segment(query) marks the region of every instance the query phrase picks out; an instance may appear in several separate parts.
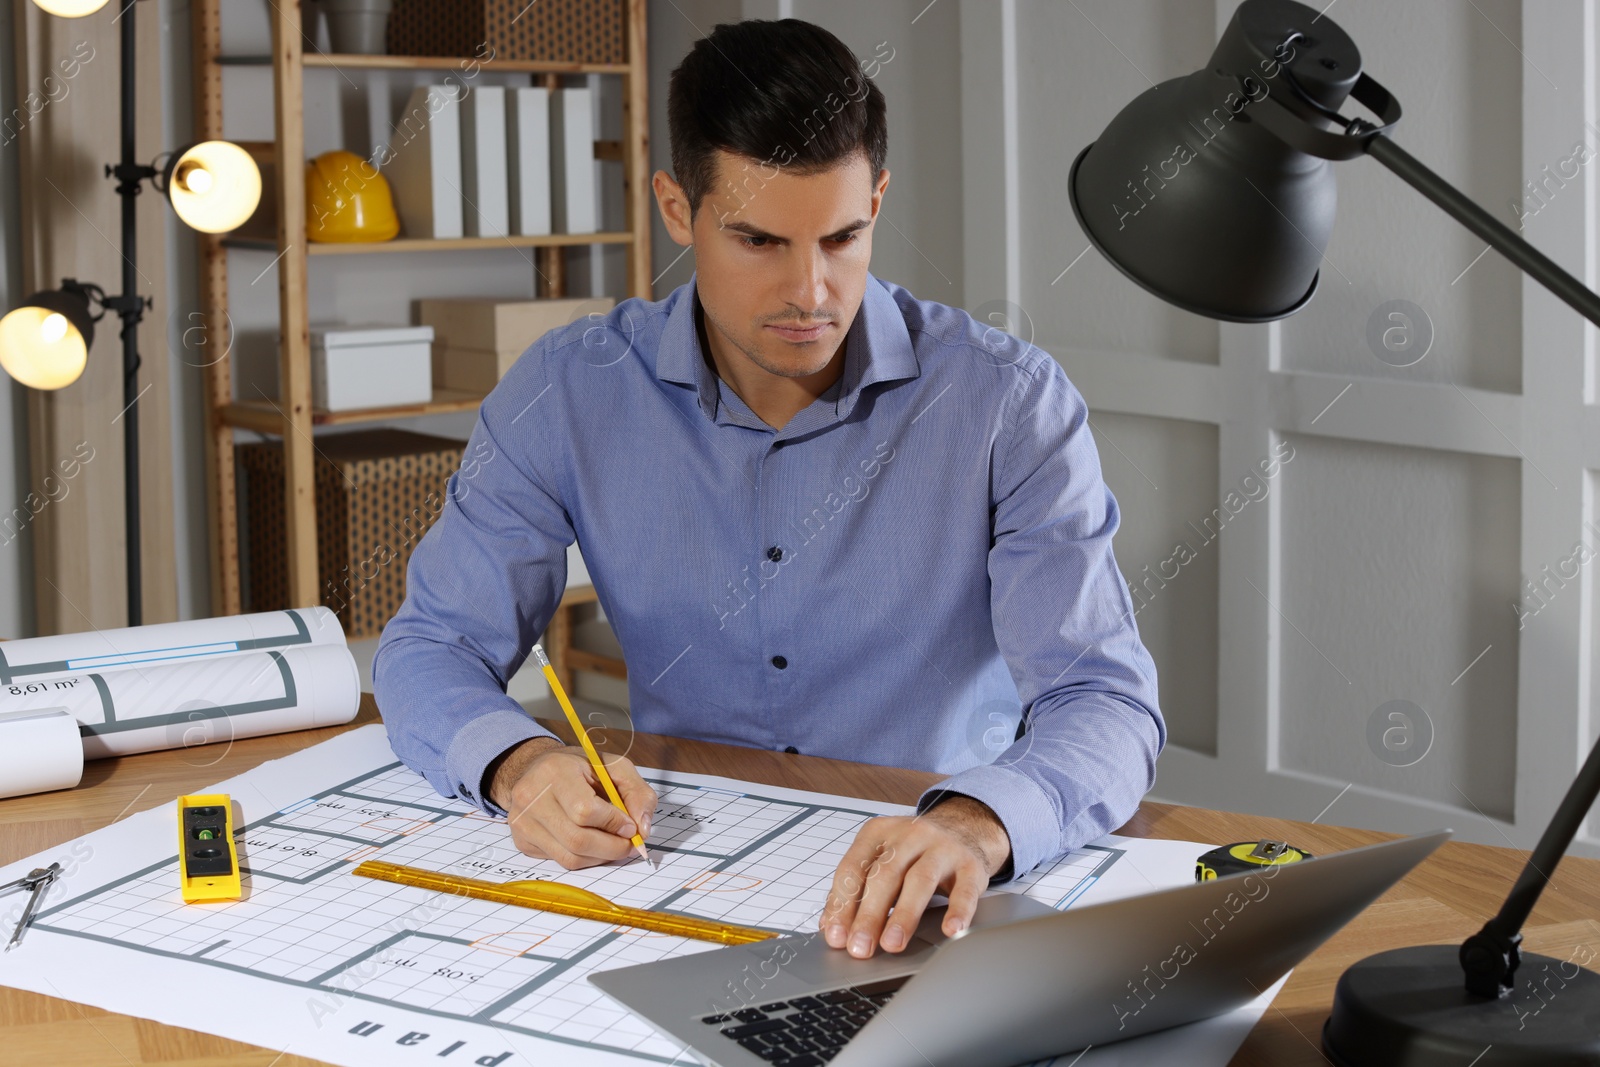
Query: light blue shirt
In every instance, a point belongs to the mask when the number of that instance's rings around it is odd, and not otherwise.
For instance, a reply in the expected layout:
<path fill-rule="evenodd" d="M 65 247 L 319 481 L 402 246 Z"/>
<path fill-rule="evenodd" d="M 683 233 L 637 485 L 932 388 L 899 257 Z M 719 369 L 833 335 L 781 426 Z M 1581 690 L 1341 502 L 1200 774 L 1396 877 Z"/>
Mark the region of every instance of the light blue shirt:
<path fill-rule="evenodd" d="M 552 616 L 566 584 L 566 548 L 576 540 L 627 663 L 632 723 L 640 731 L 940 772 L 950 777 L 919 798 L 920 811 L 951 790 L 986 803 L 1010 834 L 1014 875 L 1122 825 L 1150 785 L 1165 735 L 1154 666 L 1136 631 L 1133 602 L 1112 556 L 1120 512 L 1102 477 L 1083 399 L 1047 352 L 869 275 L 861 308 L 849 329 L 841 380 L 775 432 L 717 377 L 698 343 L 694 279 L 657 303 L 633 300 L 540 337 L 486 399 L 438 519 L 410 558 L 405 604 L 385 629 L 374 665 L 375 690 L 395 752 L 442 792 L 503 815 L 484 794 L 486 767 L 514 744 L 547 733 L 504 690 Z"/>

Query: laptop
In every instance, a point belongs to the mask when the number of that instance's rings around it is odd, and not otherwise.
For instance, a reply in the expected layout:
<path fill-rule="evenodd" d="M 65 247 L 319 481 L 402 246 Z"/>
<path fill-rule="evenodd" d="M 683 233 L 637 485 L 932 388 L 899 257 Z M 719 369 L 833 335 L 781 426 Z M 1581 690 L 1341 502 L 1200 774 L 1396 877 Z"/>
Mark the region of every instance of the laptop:
<path fill-rule="evenodd" d="M 905 951 L 858 960 L 826 944 L 819 933 L 798 934 L 591 974 L 589 982 L 715 1067 L 1011 1067 L 1200 1020 L 1233 1010 L 1256 998 L 1422 861 L 1452 834 L 1446 829 L 1285 865 L 1060 912 L 1014 892 L 982 897 L 972 925 L 955 939 L 940 934 L 944 908 L 929 909 Z"/>

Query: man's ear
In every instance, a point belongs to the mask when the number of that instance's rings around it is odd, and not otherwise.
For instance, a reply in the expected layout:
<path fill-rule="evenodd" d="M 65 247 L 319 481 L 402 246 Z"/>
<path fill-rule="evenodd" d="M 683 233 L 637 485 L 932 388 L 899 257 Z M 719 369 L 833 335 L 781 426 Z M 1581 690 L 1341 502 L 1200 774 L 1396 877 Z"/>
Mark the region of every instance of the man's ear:
<path fill-rule="evenodd" d="M 875 221 L 890 180 L 890 171 L 885 167 L 880 173 L 873 190 L 871 208 L 872 216 Z"/>
<path fill-rule="evenodd" d="M 665 226 L 670 237 L 680 246 L 688 246 L 693 244 L 692 215 L 687 197 L 680 185 L 663 170 L 657 170 L 652 178 L 652 188 Z"/>

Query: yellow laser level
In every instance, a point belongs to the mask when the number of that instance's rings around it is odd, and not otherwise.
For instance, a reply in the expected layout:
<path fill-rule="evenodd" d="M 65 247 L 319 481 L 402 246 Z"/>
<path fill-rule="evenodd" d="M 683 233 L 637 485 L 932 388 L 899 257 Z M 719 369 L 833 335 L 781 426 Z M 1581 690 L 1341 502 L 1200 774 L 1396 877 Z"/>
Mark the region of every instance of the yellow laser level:
<path fill-rule="evenodd" d="M 180 890 L 185 903 L 240 899 L 242 894 L 241 879 L 233 834 L 231 796 L 224 794 L 203 794 L 178 797 L 179 863 Z"/>

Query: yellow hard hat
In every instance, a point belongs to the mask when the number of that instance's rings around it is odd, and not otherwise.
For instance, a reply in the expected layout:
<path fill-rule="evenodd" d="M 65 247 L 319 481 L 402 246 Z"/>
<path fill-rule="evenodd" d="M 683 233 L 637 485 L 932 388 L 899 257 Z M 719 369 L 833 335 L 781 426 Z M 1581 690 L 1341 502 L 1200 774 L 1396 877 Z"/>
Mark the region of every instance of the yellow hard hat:
<path fill-rule="evenodd" d="M 306 176 L 307 235 L 310 240 L 322 242 L 373 242 L 390 240 L 398 234 L 400 228 L 389 185 L 373 164 L 351 152 L 336 150 L 324 153 L 308 164 Z"/>

